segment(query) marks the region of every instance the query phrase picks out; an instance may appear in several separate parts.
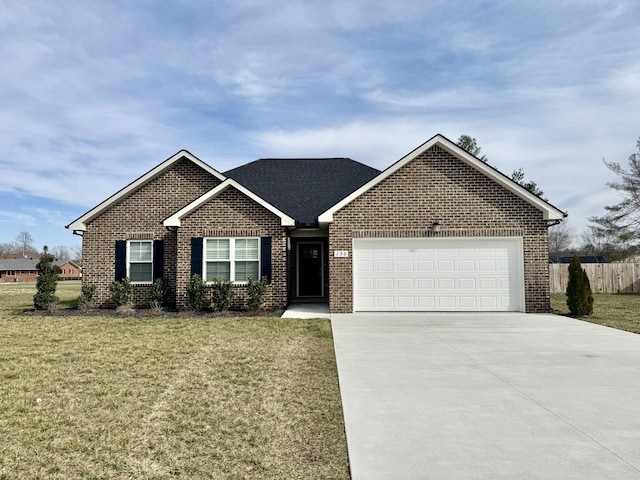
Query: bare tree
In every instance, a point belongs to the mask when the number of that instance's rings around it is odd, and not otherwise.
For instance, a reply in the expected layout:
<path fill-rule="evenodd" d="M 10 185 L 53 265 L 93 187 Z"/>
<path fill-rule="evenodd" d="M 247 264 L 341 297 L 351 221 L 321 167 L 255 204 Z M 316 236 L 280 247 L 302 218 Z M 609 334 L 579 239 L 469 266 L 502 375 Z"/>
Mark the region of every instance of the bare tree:
<path fill-rule="evenodd" d="M 82 258 L 82 245 L 76 245 L 72 247 L 71 248 L 71 259 L 74 260 L 81 260 Z"/>
<path fill-rule="evenodd" d="M 28 231 L 21 231 L 16 238 L 16 241 L 19 247 L 19 253 L 22 253 L 23 257 L 27 258 L 27 253 L 35 251 L 34 247 L 32 246 L 33 238 Z"/>
<path fill-rule="evenodd" d="M 0 257 L 7 254 L 11 254 L 15 253 L 15 244 L 11 243 L 0 243 Z"/>
<path fill-rule="evenodd" d="M 557 253 L 569 251 L 572 247 L 576 236 L 573 227 L 566 220 L 556 225 L 551 227 L 548 234 L 549 252 Z"/>
<path fill-rule="evenodd" d="M 637 248 L 633 246 L 627 241 L 622 241 L 619 236 L 614 233 L 604 231 L 596 226 L 592 225 L 581 235 L 582 244 L 580 247 L 580 251 L 587 255 L 602 256 L 608 261 L 619 261 L 637 253 Z"/>
<path fill-rule="evenodd" d="M 57 259 L 55 260 L 66 261 L 71 259 L 69 248 L 65 246 L 61 245 L 52 248 L 50 252 Z"/>

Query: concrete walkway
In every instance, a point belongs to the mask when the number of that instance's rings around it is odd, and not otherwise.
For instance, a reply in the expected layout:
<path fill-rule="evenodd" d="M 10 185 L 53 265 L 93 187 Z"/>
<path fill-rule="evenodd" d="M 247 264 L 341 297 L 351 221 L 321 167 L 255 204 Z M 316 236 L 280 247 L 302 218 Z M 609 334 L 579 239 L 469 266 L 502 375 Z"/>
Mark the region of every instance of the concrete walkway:
<path fill-rule="evenodd" d="M 353 480 L 409 479 L 640 479 L 640 336 L 560 316 L 516 314 L 332 314 L 332 323 Z"/>
<path fill-rule="evenodd" d="M 288 307 L 281 317 L 282 318 L 330 318 L 329 309 L 328 304 L 293 304 Z"/>

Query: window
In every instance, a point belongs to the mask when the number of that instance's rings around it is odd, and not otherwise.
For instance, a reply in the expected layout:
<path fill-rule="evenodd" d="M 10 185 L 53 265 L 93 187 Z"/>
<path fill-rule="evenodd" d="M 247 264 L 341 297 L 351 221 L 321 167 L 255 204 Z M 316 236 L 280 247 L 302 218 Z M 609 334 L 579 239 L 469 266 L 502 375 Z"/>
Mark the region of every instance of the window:
<path fill-rule="evenodd" d="M 136 241 L 130 240 L 128 243 L 128 252 L 127 275 L 132 283 L 152 283 L 153 279 L 153 242 L 150 240 Z"/>
<path fill-rule="evenodd" d="M 210 282 L 214 280 L 238 282 L 242 283 L 247 282 L 249 278 L 259 279 L 260 265 L 260 242 L 258 238 L 206 238 L 204 244 L 204 263 L 205 281 Z"/>

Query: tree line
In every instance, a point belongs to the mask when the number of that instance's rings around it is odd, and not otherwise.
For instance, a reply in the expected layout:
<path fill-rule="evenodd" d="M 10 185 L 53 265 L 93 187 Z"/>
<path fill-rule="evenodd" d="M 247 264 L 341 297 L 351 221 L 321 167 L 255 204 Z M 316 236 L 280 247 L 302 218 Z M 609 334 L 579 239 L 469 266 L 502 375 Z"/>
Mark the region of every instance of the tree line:
<path fill-rule="evenodd" d="M 18 256 L 22 258 L 40 258 L 41 252 L 33 246 L 34 240 L 29 231 L 23 231 L 18 234 L 13 242 L 0 243 L 0 258 L 11 256 Z M 58 245 L 49 249 L 49 253 L 57 260 L 63 261 L 72 260 L 80 260 L 82 255 L 82 251 L 81 247 L 70 247 L 62 245 Z"/>

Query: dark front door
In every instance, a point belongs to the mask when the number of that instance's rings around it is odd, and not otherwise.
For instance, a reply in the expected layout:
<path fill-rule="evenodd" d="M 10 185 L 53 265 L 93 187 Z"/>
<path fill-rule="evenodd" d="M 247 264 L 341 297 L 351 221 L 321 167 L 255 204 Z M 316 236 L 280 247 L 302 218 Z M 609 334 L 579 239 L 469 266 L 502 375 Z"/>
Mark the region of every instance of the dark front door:
<path fill-rule="evenodd" d="M 302 243 L 298 243 L 298 296 L 303 297 L 323 296 L 323 252 L 322 243 L 318 242 L 306 242 Z"/>

